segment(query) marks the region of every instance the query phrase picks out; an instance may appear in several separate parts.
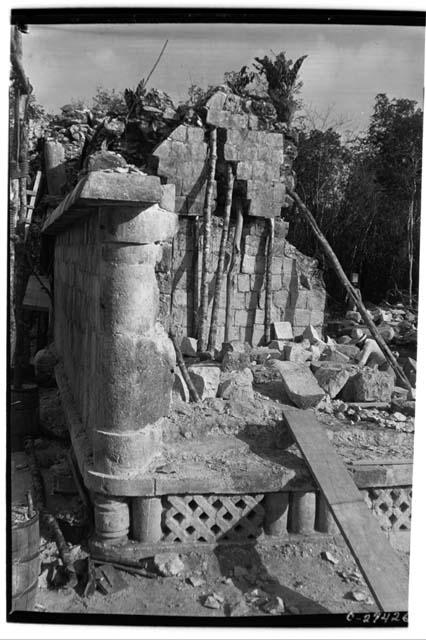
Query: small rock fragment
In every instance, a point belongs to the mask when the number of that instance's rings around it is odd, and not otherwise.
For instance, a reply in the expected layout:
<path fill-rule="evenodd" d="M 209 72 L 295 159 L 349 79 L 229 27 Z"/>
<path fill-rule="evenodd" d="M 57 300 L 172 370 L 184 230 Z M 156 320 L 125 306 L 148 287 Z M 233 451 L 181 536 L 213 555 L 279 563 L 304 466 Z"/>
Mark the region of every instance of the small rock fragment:
<path fill-rule="evenodd" d="M 207 595 L 204 600 L 203 602 L 203 606 L 207 608 L 214 609 L 220 609 L 221 607 L 221 603 L 212 595 Z"/>
<path fill-rule="evenodd" d="M 368 596 L 367 594 L 359 590 L 354 590 L 350 592 L 348 592 L 347 596 L 352 599 L 356 601 L 362 602 L 367 600 Z"/>
<path fill-rule="evenodd" d="M 180 347 L 183 355 L 189 357 L 197 357 L 197 340 L 194 338 L 184 336 L 182 339 Z"/>
<path fill-rule="evenodd" d="M 321 553 L 321 557 L 329 562 L 333 564 L 338 564 L 339 561 L 329 552 L 328 551 L 324 551 L 322 552 Z"/>
<path fill-rule="evenodd" d="M 250 610 L 247 604 L 244 600 L 241 600 L 231 606 L 230 611 L 230 616 L 233 617 L 242 617 L 248 615 L 248 614 Z"/>
<path fill-rule="evenodd" d="M 203 585 L 204 584 L 204 580 L 199 576 L 192 576 L 188 577 L 188 583 L 190 584 L 195 588 L 197 588 Z"/>
<path fill-rule="evenodd" d="M 277 340 L 293 340 L 293 331 L 291 323 L 287 321 L 281 322 L 273 322 L 272 327 L 274 335 Z"/>
<path fill-rule="evenodd" d="M 153 561 L 154 567 L 158 572 L 161 576 L 168 577 L 179 575 L 185 568 L 185 566 L 178 554 L 172 553 L 159 553 L 154 556 Z"/>

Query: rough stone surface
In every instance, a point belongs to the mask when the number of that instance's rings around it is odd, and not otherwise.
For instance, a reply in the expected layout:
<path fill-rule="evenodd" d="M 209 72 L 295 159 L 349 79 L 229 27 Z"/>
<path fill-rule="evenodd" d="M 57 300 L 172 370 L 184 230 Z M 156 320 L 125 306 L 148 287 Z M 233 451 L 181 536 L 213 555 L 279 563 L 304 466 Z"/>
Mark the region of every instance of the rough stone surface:
<path fill-rule="evenodd" d="M 250 369 L 246 368 L 241 371 L 223 372 L 221 376 L 221 380 L 218 391 L 218 396 L 226 400 L 235 400 L 242 401 L 254 399 L 253 382 L 253 375 Z"/>
<path fill-rule="evenodd" d="M 301 345 L 297 343 L 293 343 L 293 344 L 285 346 L 282 353 L 282 359 L 286 361 L 302 363 L 312 359 L 312 352 L 307 350 Z"/>
<path fill-rule="evenodd" d="M 351 359 L 355 359 L 360 353 L 360 352 L 359 348 L 355 345 L 349 344 L 337 344 L 335 348 L 338 352 L 347 356 Z"/>
<path fill-rule="evenodd" d="M 303 338 L 309 340 L 310 344 L 315 344 L 321 341 L 322 343 L 322 340 L 319 332 L 312 325 L 308 325 L 303 333 Z"/>
<path fill-rule="evenodd" d="M 306 409 L 317 405 L 325 395 L 323 390 L 319 385 L 315 377 L 312 373 L 308 365 L 290 362 L 275 361 L 274 365 L 278 370 L 283 380 L 285 391 L 290 400 L 298 407 L 302 409 Z"/>
<path fill-rule="evenodd" d="M 350 320 L 358 324 L 361 323 L 362 319 L 361 314 L 357 311 L 347 311 L 345 317 L 348 320 Z"/>
<path fill-rule="evenodd" d="M 350 376 L 350 371 L 344 365 L 340 365 L 337 363 L 324 363 L 324 366 L 320 367 L 315 373 L 315 377 L 321 387 L 331 398 L 335 398 L 347 382 Z"/>
<path fill-rule="evenodd" d="M 394 386 L 394 376 L 390 373 L 367 367 L 364 367 L 356 374 L 349 379 L 342 391 L 342 399 L 348 402 L 390 402 Z"/>
<path fill-rule="evenodd" d="M 217 365 L 195 364 L 188 367 L 188 372 L 201 399 L 212 398 L 216 397 L 220 381 L 220 369 Z"/>
<path fill-rule="evenodd" d="M 180 574 L 185 570 L 185 566 L 178 554 L 172 553 L 159 553 L 154 556 L 153 561 L 154 567 L 162 577 L 169 577 L 176 576 Z"/>
<path fill-rule="evenodd" d="M 341 363 L 345 364 L 350 362 L 350 358 L 346 355 L 337 350 L 337 346 L 333 344 L 324 349 L 321 355 L 321 360 L 325 360 L 331 362 Z"/>

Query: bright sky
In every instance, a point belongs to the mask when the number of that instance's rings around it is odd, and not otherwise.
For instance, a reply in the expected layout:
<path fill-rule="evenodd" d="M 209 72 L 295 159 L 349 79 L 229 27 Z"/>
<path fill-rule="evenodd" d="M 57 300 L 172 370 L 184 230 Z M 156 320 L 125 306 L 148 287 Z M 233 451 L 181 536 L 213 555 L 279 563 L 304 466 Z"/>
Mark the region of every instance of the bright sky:
<path fill-rule="evenodd" d="M 122 90 L 126 87 L 133 88 L 150 70 L 165 40 L 170 41 L 150 84 L 169 93 L 175 101 L 185 99 L 190 82 L 204 86 L 221 83 L 225 71 L 238 69 L 258 56 L 284 50 L 293 60 L 304 54 L 308 54 L 301 71 L 303 83 L 302 97 L 306 104 L 321 112 L 332 106 L 334 117 L 344 116 L 350 129 L 364 128 L 367 123 L 376 93 L 385 92 L 391 97 L 404 97 L 423 102 L 424 56 L 424 29 L 420 27 L 372 26 L 215 24 L 121 24 L 109 25 L 95 24 L 91 25 L 30 25 L 29 34 L 23 36 L 24 58 L 25 67 L 33 85 L 37 99 L 48 109 L 54 111 L 74 98 L 91 98 L 98 86 Z"/>

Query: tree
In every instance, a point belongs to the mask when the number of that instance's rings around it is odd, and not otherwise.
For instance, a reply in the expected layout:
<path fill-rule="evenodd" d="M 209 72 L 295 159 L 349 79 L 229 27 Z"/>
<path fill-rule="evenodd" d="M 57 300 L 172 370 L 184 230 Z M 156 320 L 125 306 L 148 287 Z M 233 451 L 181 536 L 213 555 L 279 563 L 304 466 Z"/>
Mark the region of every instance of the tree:
<path fill-rule="evenodd" d="M 420 201 L 422 158 L 422 135 L 423 113 L 415 101 L 406 99 L 390 99 L 384 94 L 378 94 L 368 132 L 367 141 L 374 159 L 375 172 L 378 183 L 385 192 L 388 199 L 392 200 L 395 208 L 402 210 L 395 212 L 401 223 L 405 220 L 407 244 L 408 295 L 409 305 L 413 303 L 413 272 L 416 249 L 416 233 L 420 220 Z"/>

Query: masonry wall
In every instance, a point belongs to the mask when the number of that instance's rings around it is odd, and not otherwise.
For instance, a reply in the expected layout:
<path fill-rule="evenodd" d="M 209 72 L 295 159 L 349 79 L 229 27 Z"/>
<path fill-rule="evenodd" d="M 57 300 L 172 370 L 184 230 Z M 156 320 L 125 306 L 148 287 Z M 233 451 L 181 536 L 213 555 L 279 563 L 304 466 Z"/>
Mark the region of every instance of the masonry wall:
<path fill-rule="evenodd" d="M 272 266 L 272 321 L 288 321 L 292 323 L 295 336 L 301 335 L 309 323 L 322 331 L 326 294 L 321 274 L 316 260 L 303 255 L 286 240 L 288 222 L 276 219 Z M 266 220 L 247 220 L 244 224 L 241 247 L 241 258 L 232 296 L 232 323 L 230 339 L 245 341 L 255 346 L 262 344 L 264 333 L 265 299 L 265 257 L 268 228 Z M 171 312 L 173 322 L 181 335 L 194 336 L 196 319 L 194 312 L 199 294 L 200 270 L 195 267 L 195 235 L 196 225 L 201 229 L 201 222 L 191 218 L 181 217 L 179 221 L 179 229 L 173 244 Z M 222 226 L 222 218 L 213 215 L 211 251 L 209 258 L 209 315 L 211 311 Z M 223 342 L 226 311 L 226 283 L 224 282 L 220 305 L 217 347 Z M 234 228 L 231 224 L 229 238 L 233 237 Z"/>
<path fill-rule="evenodd" d="M 96 414 L 97 408 L 96 383 L 97 366 L 100 347 L 100 269 L 99 212 L 89 216 L 79 224 L 69 227 L 56 237 L 55 252 L 55 342 L 76 403 L 80 410 L 80 414 L 84 427 L 88 428 L 97 422 Z"/>

